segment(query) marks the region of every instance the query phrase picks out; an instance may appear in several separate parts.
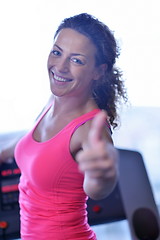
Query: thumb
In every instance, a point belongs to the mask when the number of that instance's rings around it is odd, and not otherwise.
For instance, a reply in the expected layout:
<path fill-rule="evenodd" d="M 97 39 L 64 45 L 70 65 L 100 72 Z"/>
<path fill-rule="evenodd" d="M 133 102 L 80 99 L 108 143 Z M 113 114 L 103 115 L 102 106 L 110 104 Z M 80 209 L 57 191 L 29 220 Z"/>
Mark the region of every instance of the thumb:
<path fill-rule="evenodd" d="M 107 115 L 105 111 L 103 111 L 99 112 L 94 118 L 89 132 L 88 138 L 89 144 L 92 148 L 93 147 L 97 144 L 98 144 L 98 142 L 102 140 L 104 130 L 105 126 L 106 118 L 107 120 Z"/>

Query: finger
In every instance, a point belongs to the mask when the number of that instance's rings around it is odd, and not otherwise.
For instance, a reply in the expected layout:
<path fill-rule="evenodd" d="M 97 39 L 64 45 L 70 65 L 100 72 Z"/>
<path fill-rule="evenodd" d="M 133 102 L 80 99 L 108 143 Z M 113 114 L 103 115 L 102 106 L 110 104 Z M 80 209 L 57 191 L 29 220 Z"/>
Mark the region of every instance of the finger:
<path fill-rule="evenodd" d="M 101 111 L 101 112 L 97 114 L 93 120 L 90 131 L 89 130 L 88 142 L 89 140 L 89 145 L 93 147 L 96 146 L 97 143 L 102 139 L 104 127 L 105 127 L 105 123 L 107 118 L 107 113 L 106 115 L 105 111 Z"/>

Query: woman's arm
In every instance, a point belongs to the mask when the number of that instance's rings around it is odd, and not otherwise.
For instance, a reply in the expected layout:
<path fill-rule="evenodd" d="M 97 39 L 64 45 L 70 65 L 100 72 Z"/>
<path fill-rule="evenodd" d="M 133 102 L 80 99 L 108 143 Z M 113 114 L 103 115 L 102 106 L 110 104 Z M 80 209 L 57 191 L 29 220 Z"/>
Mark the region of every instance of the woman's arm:
<path fill-rule="evenodd" d="M 118 175 L 118 155 L 117 151 L 114 147 L 111 139 L 108 134 L 108 133 L 104 136 L 105 123 L 106 119 L 106 115 L 103 111 L 96 115 L 96 116 L 89 131 L 88 140 L 87 144 L 83 148 L 76 156 L 76 160 L 79 164 L 79 168 L 84 174 L 84 190 L 89 197 L 95 200 L 102 199 L 106 197 L 111 193 L 117 181 Z"/>

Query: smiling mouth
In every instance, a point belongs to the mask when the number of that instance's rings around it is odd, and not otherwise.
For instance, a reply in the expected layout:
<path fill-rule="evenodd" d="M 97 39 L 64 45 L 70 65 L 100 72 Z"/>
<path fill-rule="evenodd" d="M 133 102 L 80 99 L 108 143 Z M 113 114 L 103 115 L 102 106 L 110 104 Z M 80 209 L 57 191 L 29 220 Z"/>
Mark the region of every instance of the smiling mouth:
<path fill-rule="evenodd" d="M 71 82 L 72 80 L 73 79 L 69 79 L 58 76 L 52 72 L 53 77 L 56 81 L 63 82 Z"/>

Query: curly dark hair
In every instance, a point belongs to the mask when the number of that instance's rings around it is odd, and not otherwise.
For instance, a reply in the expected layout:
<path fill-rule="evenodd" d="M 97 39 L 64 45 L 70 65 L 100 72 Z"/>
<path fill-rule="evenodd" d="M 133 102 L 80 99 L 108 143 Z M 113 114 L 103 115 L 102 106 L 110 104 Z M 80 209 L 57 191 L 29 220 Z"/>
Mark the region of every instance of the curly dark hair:
<path fill-rule="evenodd" d="M 102 64 L 106 64 L 107 68 L 104 75 L 101 79 L 101 81 L 94 81 L 93 84 L 92 95 L 96 102 L 99 108 L 106 110 L 109 116 L 109 122 L 114 128 L 118 125 L 116 121 L 118 117 L 117 109 L 121 99 L 127 101 L 126 90 L 124 86 L 124 82 L 122 78 L 122 72 L 115 66 L 116 58 L 118 58 L 120 54 L 120 50 L 113 33 L 109 28 L 109 27 L 90 14 L 85 13 L 81 13 L 72 17 L 65 18 L 59 26 L 55 34 L 54 39 L 60 31 L 65 28 L 70 28 L 77 31 L 82 34 L 89 38 L 95 45 L 97 50 L 96 57 L 96 67 Z"/>

